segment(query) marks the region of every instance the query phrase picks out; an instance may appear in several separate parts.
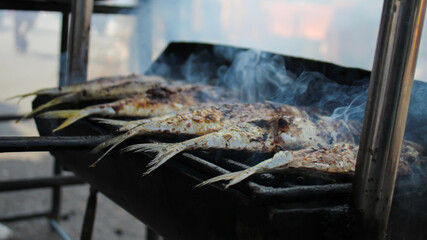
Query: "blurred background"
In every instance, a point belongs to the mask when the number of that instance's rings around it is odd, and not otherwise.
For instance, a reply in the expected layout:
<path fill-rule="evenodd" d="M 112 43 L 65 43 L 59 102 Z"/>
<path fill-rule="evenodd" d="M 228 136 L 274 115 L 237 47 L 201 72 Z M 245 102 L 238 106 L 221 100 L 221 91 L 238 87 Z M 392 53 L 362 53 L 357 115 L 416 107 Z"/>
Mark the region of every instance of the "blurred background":
<path fill-rule="evenodd" d="M 88 78 L 143 72 L 171 41 L 190 41 L 214 43 L 262 50 L 282 54 L 330 62 L 348 67 L 355 67 L 370 70 L 372 66 L 382 6 L 382 1 L 376 0 L 224 0 L 158 0 L 138 2 L 142 7 L 131 14 L 93 14 L 90 42 Z M 42 12 L 0 10 L 0 114 L 21 114 L 29 111 L 31 107 L 31 99 L 26 99 L 19 104 L 15 101 L 5 101 L 5 98 L 43 88 L 56 86 L 58 84 L 60 52 L 61 14 L 52 12 Z M 139 222 L 105 198 L 101 197 L 95 228 L 94 239 L 141 239 L 145 234 Z M 0 180 L 26 177 L 47 176 L 51 174 L 52 159 L 48 153 L 0 154 Z M 73 237 L 78 239 L 88 190 L 86 186 L 64 188 L 64 229 Z M 22 193 L 0 194 L 0 215 L 9 213 L 40 209 L 47 206 L 50 198 L 49 191 L 38 190 Z M 15 232 L 14 239 L 59 239 L 55 234 L 51 233 L 47 223 L 43 219 L 7 224 Z M 0 136 L 29 136 L 38 134 L 32 121 L 26 121 L 19 124 L 9 123 L 0 123 Z M 427 37 L 422 37 L 415 79 L 427 81 L 427 69 L 423 67 L 427 62 Z M 135 4 L 136 0 L 120 1 L 120 4 Z M 40 234 L 40 238 L 34 238 L 35 233 Z"/>

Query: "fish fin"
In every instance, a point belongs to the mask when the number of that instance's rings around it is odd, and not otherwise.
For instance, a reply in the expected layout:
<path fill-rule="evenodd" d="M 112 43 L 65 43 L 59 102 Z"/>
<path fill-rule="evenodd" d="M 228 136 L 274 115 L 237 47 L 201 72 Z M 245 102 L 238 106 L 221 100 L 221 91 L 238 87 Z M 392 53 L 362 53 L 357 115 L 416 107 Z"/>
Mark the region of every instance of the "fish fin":
<path fill-rule="evenodd" d="M 127 131 L 137 127 L 141 125 L 143 125 L 148 123 L 152 120 L 148 119 L 140 119 L 142 120 L 130 121 L 122 126 L 119 130 L 120 131 Z"/>
<path fill-rule="evenodd" d="M 122 126 L 129 122 L 130 121 L 118 120 L 111 119 L 99 118 L 91 118 L 91 120 L 94 120 L 100 123 L 105 124 L 116 126 Z"/>
<path fill-rule="evenodd" d="M 149 168 L 143 175 L 147 175 L 156 169 L 168 160 L 179 153 L 185 150 L 186 148 L 185 144 L 179 143 L 180 144 L 160 143 L 145 143 L 143 144 L 138 144 L 127 147 L 124 151 L 129 151 L 142 152 L 140 151 L 149 152 L 157 152 L 156 157 L 147 164 Z"/>
<path fill-rule="evenodd" d="M 120 131 L 127 131 L 131 130 L 136 127 L 143 124 L 147 123 L 151 120 L 147 119 L 144 119 L 132 121 L 115 120 L 111 119 L 97 118 L 90 118 L 97 121 L 100 123 L 106 124 L 114 126 L 118 126 L 121 127 L 117 130 Z"/>

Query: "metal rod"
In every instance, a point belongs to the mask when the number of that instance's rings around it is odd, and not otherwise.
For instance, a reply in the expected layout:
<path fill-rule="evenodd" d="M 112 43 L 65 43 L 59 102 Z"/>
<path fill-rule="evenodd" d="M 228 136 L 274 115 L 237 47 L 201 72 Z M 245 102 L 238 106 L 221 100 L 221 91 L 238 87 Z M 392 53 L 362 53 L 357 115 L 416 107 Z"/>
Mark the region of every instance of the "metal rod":
<path fill-rule="evenodd" d="M 153 4 L 151 0 L 141 0 L 137 12 L 136 19 L 137 19 L 136 23 L 135 36 L 133 41 L 134 49 L 137 49 L 137 51 L 133 51 L 130 53 L 136 54 L 135 58 L 138 58 L 133 62 L 138 63 L 138 70 L 143 73 L 147 70 L 152 61 L 151 57 L 152 55 L 152 19 L 152 6 Z"/>
<path fill-rule="evenodd" d="M 65 240 L 72 240 L 70 236 L 61 228 L 56 220 L 52 220 L 52 218 L 49 222 L 51 226 L 60 237 Z"/>
<path fill-rule="evenodd" d="M 93 9 L 93 0 L 74 0 L 72 2 L 71 25 L 70 30 L 68 58 L 68 66 L 67 77 L 65 82 L 65 86 L 66 85 L 81 83 L 87 81 L 87 71 L 88 57 L 89 45 L 90 27 L 91 17 Z"/>
<path fill-rule="evenodd" d="M 357 220 L 360 226 L 358 239 L 384 239 L 386 232 L 394 189 L 399 158 L 403 139 L 415 68 L 425 11 L 425 0 L 390 0 L 384 2 L 383 10 L 370 84 L 358 158 L 353 186 L 353 194 L 352 203 L 356 211 Z"/>
<path fill-rule="evenodd" d="M 51 210 L 52 214 L 51 219 L 58 221 L 59 219 L 61 203 L 61 186 L 63 185 L 52 186 Z M 62 168 L 60 162 L 57 158 L 54 158 L 54 166 L 53 173 L 55 177 L 60 176 L 62 172 Z"/>
<path fill-rule="evenodd" d="M 33 151 L 48 151 L 71 150 L 90 150 L 110 137 L 107 135 L 103 135 L 101 136 L 80 136 L 76 137 L 66 136 L 54 136 L 32 137 L 0 137 L 0 152 L 10 152 Z"/>
<path fill-rule="evenodd" d="M 63 12 L 65 11 L 70 12 L 71 8 L 71 1 L 53 1 L 19 0 L 2 0 L 0 3 L 0 9 L 20 10 L 41 11 L 50 11 Z M 133 14 L 136 7 L 136 5 L 113 5 L 103 4 L 107 1 L 96 1 L 93 12 L 96 13 L 119 14 Z"/>
<path fill-rule="evenodd" d="M 59 78 L 59 86 L 65 86 L 66 82 L 67 60 L 68 47 L 69 27 L 69 13 L 68 11 L 64 11 L 63 13 L 62 11 L 62 19 L 61 36 L 60 57 Z"/>
<path fill-rule="evenodd" d="M 50 213 L 49 211 L 44 211 L 40 212 L 36 212 L 23 214 L 14 214 L 3 216 L 0 217 L 0 222 L 9 222 L 22 220 L 26 219 L 30 219 L 43 217 L 47 217 L 51 214 Z"/>
<path fill-rule="evenodd" d="M 88 240 L 92 239 L 92 235 L 95 218 L 96 214 L 97 198 L 97 190 L 96 190 L 91 187 L 90 190 L 90 194 L 88 198 L 82 229 L 81 236 L 81 240 Z"/>
<path fill-rule="evenodd" d="M 22 119 L 24 115 L 20 115 L 16 114 L 17 115 L 1 115 L 0 117 L 0 121 L 6 121 L 17 120 L 21 119 L 24 120 L 28 120 L 31 118 Z"/>
<path fill-rule="evenodd" d="M 59 186 L 74 185 L 86 183 L 83 180 L 75 176 L 56 176 L 52 177 L 32 178 L 25 179 L 0 181 L 0 192 L 16 191 L 20 190 L 35 189 L 50 187 Z"/>

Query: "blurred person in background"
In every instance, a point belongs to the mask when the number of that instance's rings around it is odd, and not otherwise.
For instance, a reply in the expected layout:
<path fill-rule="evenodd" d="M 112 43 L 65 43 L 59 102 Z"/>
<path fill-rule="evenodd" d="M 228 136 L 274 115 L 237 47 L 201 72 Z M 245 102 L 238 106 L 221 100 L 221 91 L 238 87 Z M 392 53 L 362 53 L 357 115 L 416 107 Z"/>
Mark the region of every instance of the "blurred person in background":
<path fill-rule="evenodd" d="M 14 14 L 15 25 L 14 26 L 15 39 L 16 51 L 20 53 L 26 53 L 28 48 L 28 41 L 27 37 L 28 33 L 34 26 L 37 18 L 38 12 L 34 11 L 15 11 Z"/>

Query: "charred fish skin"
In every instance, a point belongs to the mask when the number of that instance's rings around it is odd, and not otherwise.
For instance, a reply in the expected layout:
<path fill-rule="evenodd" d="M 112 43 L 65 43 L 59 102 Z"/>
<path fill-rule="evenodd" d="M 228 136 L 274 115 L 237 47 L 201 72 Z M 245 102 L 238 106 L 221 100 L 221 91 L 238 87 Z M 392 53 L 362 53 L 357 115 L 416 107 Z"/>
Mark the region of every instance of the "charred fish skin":
<path fill-rule="evenodd" d="M 242 181 L 252 175 L 270 172 L 281 172 L 292 169 L 305 170 L 336 174 L 343 174 L 351 176 L 354 174 L 358 151 L 358 147 L 352 144 L 344 143 L 325 146 L 320 145 L 296 151 L 281 151 L 275 154 L 273 157 L 245 170 L 218 176 L 207 180 L 195 186 L 199 187 L 219 181 L 230 181 L 224 188 L 227 188 Z M 419 160 L 420 151 L 416 150 L 411 143 L 407 142 L 403 144 L 397 173 L 401 176 L 407 175 L 411 173 L 409 158 L 415 163 Z"/>
<path fill-rule="evenodd" d="M 145 120 L 139 120 L 141 124 L 138 124 L 138 120 L 132 122 L 132 126 L 138 126 L 140 129 L 140 134 L 145 134 L 145 128 L 149 128 L 146 132 L 150 133 L 156 132 L 161 133 L 186 134 L 191 135 L 201 135 L 209 133 L 241 123 L 264 117 L 265 118 L 270 118 L 277 115 L 277 111 L 263 104 L 245 104 L 241 103 L 233 104 L 225 104 L 215 105 L 209 103 L 187 108 L 175 114 L 165 115 L 165 117 L 156 118 L 148 122 Z M 285 112 L 289 112 L 289 106 L 279 111 Z M 130 128 L 128 127 L 123 129 L 126 130 Z"/>
<path fill-rule="evenodd" d="M 294 149 L 300 149 L 321 144 L 326 145 L 332 140 L 325 138 L 321 128 L 317 127 L 316 124 L 307 119 L 280 116 L 267 119 L 263 119 L 253 120 L 249 122 L 208 134 L 179 143 L 173 144 L 164 143 L 158 144 L 141 144 L 133 145 L 125 149 L 125 151 L 140 151 L 157 152 L 157 156 L 150 162 L 150 167 L 146 174 L 150 173 L 171 158 L 182 151 L 200 149 L 208 149 L 212 148 L 217 149 L 240 150 L 254 152 L 276 152 L 281 150 Z M 332 137 L 334 144 L 341 141 L 352 142 L 352 138 L 346 139 L 336 138 Z"/>

